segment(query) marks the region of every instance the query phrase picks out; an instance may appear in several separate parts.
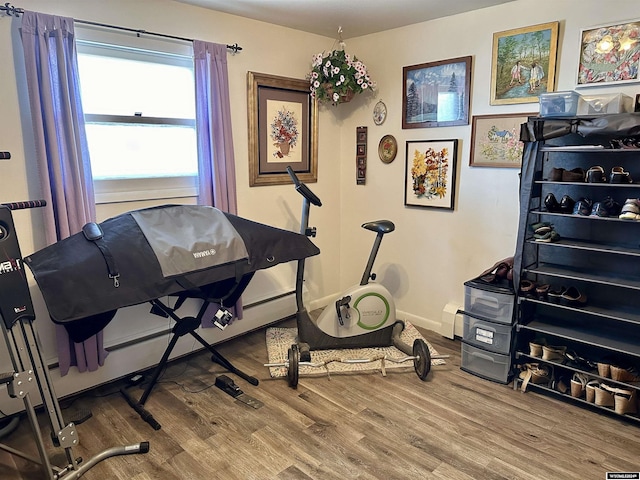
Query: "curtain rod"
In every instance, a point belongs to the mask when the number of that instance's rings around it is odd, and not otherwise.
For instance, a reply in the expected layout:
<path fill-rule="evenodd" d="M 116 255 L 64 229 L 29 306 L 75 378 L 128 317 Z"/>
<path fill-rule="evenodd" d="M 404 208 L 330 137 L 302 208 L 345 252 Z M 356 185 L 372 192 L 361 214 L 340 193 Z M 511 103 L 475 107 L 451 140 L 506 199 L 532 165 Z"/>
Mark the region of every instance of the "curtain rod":
<path fill-rule="evenodd" d="M 74 22 L 83 24 L 108 28 L 135 33 L 139 36 L 143 34 L 189 42 L 194 43 L 193 39 L 171 35 L 152 32 L 140 29 L 135 29 L 90 21 L 74 19 Z M 0 11 L 4 11 L 9 16 L 14 16 L 18 17 L 19 15 L 24 13 L 24 9 L 16 7 L 5 2 L 4 6 L 0 5 Z M 243 50 L 236 42 L 234 45 L 226 45 L 227 49 L 231 50 L 233 54 Z"/>

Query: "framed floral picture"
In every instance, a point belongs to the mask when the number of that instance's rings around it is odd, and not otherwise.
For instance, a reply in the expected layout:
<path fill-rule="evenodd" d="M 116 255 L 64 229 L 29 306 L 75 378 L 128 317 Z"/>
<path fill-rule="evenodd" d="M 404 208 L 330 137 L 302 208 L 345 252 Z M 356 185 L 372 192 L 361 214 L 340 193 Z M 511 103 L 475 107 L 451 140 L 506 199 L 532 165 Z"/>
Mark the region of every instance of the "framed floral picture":
<path fill-rule="evenodd" d="M 250 186 L 286 184 L 291 181 L 286 169 L 290 165 L 301 181 L 308 183 L 317 182 L 317 101 L 310 96 L 308 80 L 294 79 L 252 72 L 248 72 L 248 117 L 249 139 L 249 168 Z"/>
<path fill-rule="evenodd" d="M 529 116 L 536 116 L 537 112 L 517 114 L 482 115 L 473 116 L 472 123 L 470 166 L 497 167 L 507 167 L 520 168 L 524 144 L 519 140 L 521 124 L 526 123 Z"/>
<path fill-rule="evenodd" d="M 604 84 L 610 85 L 631 83 L 640 81 L 639 75 L 640 59 L 640 19 L 619 24 L 589 28 L 581 31 L 580 60 L 578 70 L 577 86 L 592 86 Z"/>
<path fill-rule="evenodd" d="M 458 139 L 449 140 L 432 140 L 406 141 L 405 190 L 404 206 L 436 208 L 454 210 L 454 204 Z"/>
<path fill-rule="evenodd" d="M 551 22 L 542 24 L 500 32 L 493 34 L 491 81 L 491 95 L 490 104 L 495 105 L 528 103 L 538 103 L 540 93 L 554 92 L 555 86 L 555 75 L 559 22 Z"/>
<path fill-rule="evenodd" d="M 403 78 L 402 125 L 402 129 L 464 125 L 469 125 L 469 116 L 471 73 L 471 56 L 457 58 L 403 67 Z"/>

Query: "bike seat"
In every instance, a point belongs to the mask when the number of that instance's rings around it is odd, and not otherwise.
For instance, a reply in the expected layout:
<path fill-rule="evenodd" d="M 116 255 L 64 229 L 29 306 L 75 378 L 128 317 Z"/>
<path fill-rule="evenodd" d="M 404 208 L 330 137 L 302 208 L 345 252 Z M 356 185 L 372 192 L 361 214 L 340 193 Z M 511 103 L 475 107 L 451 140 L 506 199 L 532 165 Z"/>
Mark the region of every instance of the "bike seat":
<path fill-rule="evenodd" d="M 388 220 L 380 220 L 376 221 L 369 222 L 362 224 L 362 228 L 364 228 L 375 232 L 384 234 L 389 233 L 395 230 L 395 226 L 394 223 Z"/>

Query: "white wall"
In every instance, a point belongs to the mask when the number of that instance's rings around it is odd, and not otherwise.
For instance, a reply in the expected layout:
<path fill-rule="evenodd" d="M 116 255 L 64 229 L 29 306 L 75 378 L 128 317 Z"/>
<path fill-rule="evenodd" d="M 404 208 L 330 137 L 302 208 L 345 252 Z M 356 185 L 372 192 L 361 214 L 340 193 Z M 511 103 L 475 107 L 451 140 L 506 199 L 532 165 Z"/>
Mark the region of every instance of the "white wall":
<path fill-rule="evenodd" d="M 400 317 L 438 331 L 441 311 L 448 302 L 463 304 L 463 283 L 497 261 L 514 253 L 518 207 L 518 170 L 512 169 L 468 167 L 471 126 L 401 130 L 402 66 L 469 55 L 473 56 L 471 115 L 537 111 L 536 103 L 495 107 L 489 105 L 492 33 L 557 20 L 561 21 L 556 89 L 573 89 L 578 56 L 580 28 L 640 17 L 640 4 L 635 0 L 611 0 L 604 9 L 599 0 L 525 0 L 349 40 L 346 48 L 365 62 L 378 86 L 377 97 L 363 95 L 348 104 L 321 108 L 319 131 L 319 181 L 310 187 L 323 199 L 323 208 L 312 210 L 311 223 L 319 228 L 315 242 L 323 253 L 308 262 L 306 298 L 312 308 L 326 304 L 333 294 L 359 281 L 373 237 L 358 226 L 365 221 L 386 218 L 395 222 L 398 230 L 384 239 L 376 266 L 377 278 L 395 294 Z M 240 216 L 295 231 L 301 210 L 299 197 L 290 186 L 249 187 L 246 82 L 247 70 L 304 79 L 313 54 L 331 48 L 335 40 L 165 0 L 56 0 L 22 0 L 14 5 L 36 11 L 222 43 L 239 43 L 245 50 L 229 59 L 239 212 Z M 37 176 L 18 103 L 18 91 L 13 70 L 10 19 L 0 17 L 0 59 L 4 73 L 0 78 L 0 151 L 10 150 L 14 158 L 0 161 L 0 202 L 40 198 Z M 403 204 L 405 140 L 459 138 L 455 211 L 404 208 Z M 156 344 L 111 354 L 104 369 L 90 374 L 72 373 L 60 380 L 54 373 L 58 395 L 76 391 L 157 362 L 164 344 Z M 14 214 L 24 256 L 43 246 L 39 212 L 18 212 Z M 355 186 L 355 128 L 361 125 L 369 126 L 367 185 Z M 288 265 L 260 280 L 249 294 L 257 298 L 268 289 L 285 289 L 293 285 L 294 265 Z M 37 323 L 49 357 L 55 356 L 51 326 L 36 288 L 32 288 L 39 318 Z M 400 143 L 396 161 L 387 165 L 376 159 L 378 139 L 392 133 Z M 133 316 L 145 325 L 157 325 L 158 320 L 147 315 L 142 307 L 121 310 L 124 319 L 114 325 L 121 329 Z M 388 106 L 388 118 L 382 126 L 375 126 L 371 117 L 373 106 L 379 98 Z M 623 91 L 634 97 L 637 86 L 622 88 L 591 88 L 589 92 Z M 291 298 L 274 310 L 273 321 L 283 312 L 294 311 Z M 182 342 L 181 351 L 188 351 L 193 343 Z M 266 320 L 249 316 L 247 322 Z"/>
<path fill-rule="evenodd" d="M 556 74 L 557 90 L 574 90 L 579 56 L 580 29 L 604 24 L 640 18 L 640 3 L 635 0 L 617 0 L 604 3 L 599 0 L 540 0 L 532 2 L 522 0 L 490 8 L 348 40 L 346 50 L 358 56 L 367 66 L 378 87 L 377 98 L 361 98 L 333 109 L 336 120 L 341 124 L 340 178 L 342 215 L 340 220 L 341 242 L 341 286 L 357 281 L 366 257 L 369 234 L 358 227 L 362 222 L 384 217 L 396 222 L 396 232 L 385 237 L 377 264 L 379 279 L 395 293 L 399 316 L 438 331 L 443 308 L 448 303 L 463 305 L 463 283 L 514 252 L 517 230 L 519 169 L 469 167 L 471 126 L 412 129 L 402 129 L 402 67 L 470 55 L 472 59 L 471 115 L 538 112 L 538 104 L 490 106 L 492 33 L 560 20 L 558 59 Z M 405 140 L 459 139 L 455 211 L 403 207 Z M 362 125 L 369 126 L 366 186 L 355 186 L 355 128 Z M 386 134 L 395 135 L 400 151 L 392 164 L 383 164 L 377 157 L 378 141 Z M 622 88 L 600 87 L 579 90 L 589 93 L 625 92 L 633 97 L 640 92 L 640 83 Z M 382 126 L 376 126 L 372 119 L 373 105 L 382 99 L 388 107 L 388 118 Z"/>
<path fill-rule="evenodd" d="M 298 232 L 302 199 L 291 185 L 249 188 L 247 112 L 247 72 L 251 71 L 304 79 L 316 48 L 332 41 L 322 37 L 166 0 L 89 0 L 80 2 L 73 0 L 27 0 L 13 4 L 24 9 L 184 37 L 229 44 L 238 43 L 244 51 L 228 58 L 236 164 L 239 216 Z M 3 74 L 0 78 L 0 151 L 10 151 L 13 159 L 0 161 L 0 203 L 41 198 L 38 176 L 34 163 L 29 133 L 29 120 L 21 112 L 14 68 L 14 58 L 11 39 L 12 23 L 11 18 L 0 18 L 0 58 Z M 166 336 L 144 344 L 111 352 L 104 367 L 95 372 L 79 374 L 74 367 L 69 374 L 61 379 L 56 368 L 52 372 L 58 395 L 63 396 L 157 363 L 168 341 Z M 328 296 L 339 284 L 338 268 L 332 262 L 339 257 L 338 234 L 317 240 L 323 256 L 309 259 L 310 280 L 306 283 L 309 300 Z M 106 345 L 114 345 L 138 335 L 172 327 L 171 322 L 148 314 L 148 304 L 119 310 L 115 320 L 105 329 Z M 236 322 L 223 331 L 208 329 L 200 334 L 210 341 L 219 341 L 260 325 L 276 321 L 295 312 L 295 298 L 290 296 L 267 305 L 245 310 L 245 319 Z M 245 293 L 245 304 L 261 300 L 268 296 L 292 290 L 295 283 L 295 262 L 259 272 Z M 338 188 L 339 169 L 335 163 L 320 163 L 318 174 L 319 181 L 311 186 L 317 194 L 326 199 L 334 198 L 314 214 L 314 220 L 335 227 L 340 214 Z M 41 225 L 41 211 L 14 211 L 23 257 L 45 246 Z M 37 287 L 31 279 L 33 299 L 38 316 L 36 323 L 47 359 L 52 363 L 56 361 L 55 334 Z M 147 203 L 130 203 L 125 205 L 101 205 L 97 211 L 101 220 L 127 210 L 145 207 Z M 340 129 L 325 115 L 321 115 L 319 128 L 325 138 L 339 141 Z M 199 346 L 189 336 L 181 339 L 175 352 L 181 354 Z M 325 142 L 319 148 L 320 159 L 333 157 L 334 142 Z M 179 312 L 184 315 L 195 314 L 195 305 L 188 305 Z M 7 364 L 7 355 L 0 346 L 0 364 Z M 5 411 L 5 396 L 0 393 L 0 407 Z M 259 376 L 268 372 L 249 372 Z"/>

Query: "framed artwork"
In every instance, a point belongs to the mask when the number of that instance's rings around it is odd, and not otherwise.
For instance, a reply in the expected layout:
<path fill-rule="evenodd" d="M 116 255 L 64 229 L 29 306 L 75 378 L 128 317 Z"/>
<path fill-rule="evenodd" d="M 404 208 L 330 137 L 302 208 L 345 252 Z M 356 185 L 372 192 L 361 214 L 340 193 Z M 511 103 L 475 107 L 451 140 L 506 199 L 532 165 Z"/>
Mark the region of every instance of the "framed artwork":
<path fill-rule="evenodd" d="M 449 140 L 434 140 L 406 141 L 405 190 L 404 206 L 409 206 L 446 209 L 453 210 L 455 189 L 458 139 Z"/>
<path fill-rule="evenodd" d="M 491 105 L 530 103 L 538 103 L 540 94 L 554 91 L 559 22 L 552 22 L 543 24 L 495 33 L 493 37 L 491 80 Z"/>
<path fill-rule="evenodd" d="M 517 114 L 482 115 L 472 117 L 471 153 L 469 165 L 487 167 L 506 167 L 521 168 L 523 142 L 519 141 L 521 124 L 526 123 L 529 116 L 536 116 L 537 112 Z"/>
<path fill-rule="evenodd" d="M 403 67 L 402 129 L 464 125 L 469 125 L 470 86 L 471 82 L 471 56 L 452 59 Z"/>
<path fill-rule="evenodd" d="M 620 24 L 583 29 L 581 33 L 580 58 L 577 77 L 577 86 L 591 86 L 603 84 L 609 85 L 639 82 L 640 50 L 640 19 Z"/>
<path fill-rule="evenodd" d="M 318 117 L 317 102 L 311 98 L 308 81 L 252 72 L 248 72 L 248 119 L 249 141 L 249 166 L 250 186 L 286 184 L 292 181 L 286 171 L 286 166 L 291 166 L 301 181 L 308 183 L 317 182 Z"/>

